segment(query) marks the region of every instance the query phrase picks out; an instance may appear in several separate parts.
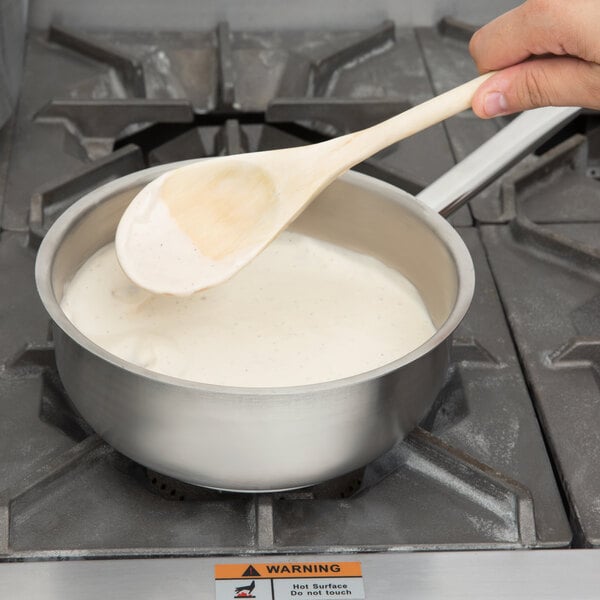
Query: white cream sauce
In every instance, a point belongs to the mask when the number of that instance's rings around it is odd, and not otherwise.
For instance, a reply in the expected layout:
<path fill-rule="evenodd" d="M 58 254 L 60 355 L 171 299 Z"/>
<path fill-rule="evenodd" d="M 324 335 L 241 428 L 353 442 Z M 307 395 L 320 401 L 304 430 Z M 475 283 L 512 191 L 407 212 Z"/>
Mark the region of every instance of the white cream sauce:
<path fill-rule="evenodd" d="M 414 350 L 434 334 L 435 329 L 417 290 L 405 277 L 373 258 L 296 233 L 285 231 L 253 261 L 228 281 L 218 286 L 187 297 L 156 295 L 138 287 L 125 276 L 117 260 L 114 243 L 103 247 L 85 262 L 66 287 L 61 306 L 67 316 L 82 333 L 109 352 L 130 362 L 157 372 L 197 382 L 234 386 L 263 387 L 292 386 L 333 380 L 361 373 L 388 363 Z"/>

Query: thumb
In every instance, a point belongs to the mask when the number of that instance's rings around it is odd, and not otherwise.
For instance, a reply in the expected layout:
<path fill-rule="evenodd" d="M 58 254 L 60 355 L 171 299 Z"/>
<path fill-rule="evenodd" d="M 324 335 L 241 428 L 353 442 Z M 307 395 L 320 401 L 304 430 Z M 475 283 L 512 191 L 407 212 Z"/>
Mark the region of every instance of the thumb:
<path fill-rule="evenodd" d="M 498 72 L 479 87 L 473 98 L 472 108 L 479 117 L 487 118 L 543 106 L 578 106 L 590 108 L 600 108 L 600 65 L 569 57 L 555 57 L 532 60 L 523 62 Z"/>

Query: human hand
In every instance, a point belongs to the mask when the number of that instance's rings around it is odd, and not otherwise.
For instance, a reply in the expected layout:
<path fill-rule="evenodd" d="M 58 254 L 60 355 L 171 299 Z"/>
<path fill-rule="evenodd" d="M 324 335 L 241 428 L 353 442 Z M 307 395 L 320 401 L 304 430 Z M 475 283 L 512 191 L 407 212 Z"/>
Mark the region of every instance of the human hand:
<path fill-rule="evenodd" d="M 472 36 L 469 49 L 480 72 L 505 69 L 488 80 L 477 90 L 472 103 L 474 112 L 480 117 L 487 118 L 542 106 L 579 106 L 600 110 L 600 0 L 527 0 L 525 3 L 499 17 L 483 27 Z M 534 60 L 526 60 L 532 57 L 541 57 Z"/>

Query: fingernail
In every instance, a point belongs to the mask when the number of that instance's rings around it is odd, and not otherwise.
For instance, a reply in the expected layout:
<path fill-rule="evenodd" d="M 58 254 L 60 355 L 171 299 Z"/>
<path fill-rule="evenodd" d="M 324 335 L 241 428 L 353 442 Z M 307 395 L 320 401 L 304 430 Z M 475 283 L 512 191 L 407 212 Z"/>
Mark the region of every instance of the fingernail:
<path fill-rule="evenodd" d="M 484 109 L 487 116 L 491 117 L 499 115 L 504 113 L 508 111 L 508 104 L 505 95 L 499 92 L 489 92 L 484 99 Z"/>

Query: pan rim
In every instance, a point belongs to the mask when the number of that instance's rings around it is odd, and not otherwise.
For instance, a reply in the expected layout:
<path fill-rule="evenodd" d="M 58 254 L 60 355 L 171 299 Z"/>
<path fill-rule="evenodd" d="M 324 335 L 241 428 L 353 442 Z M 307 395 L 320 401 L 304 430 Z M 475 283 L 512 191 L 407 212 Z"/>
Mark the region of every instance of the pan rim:
<path fill-rule="evenodd" d="M 412 211 L 432 229 L 444 244 L 452 257 L 458 273 L 457 297 L 453 308 L 445 321 L 429 339 L 409 353 L 376 368 L 339 379 L 293 386 L 265 387 L 230 386 L 197 382 L 159 373 L 131 363 L 114 355 L 93 342 L 75 327 L 61 309 L 53 290 L 51 272 L 54 258 L 64 238 L 71 228 L 105 200 L 137 184 L 145 183 L 166 171 L 195 161 L 175 162 L 140 170 L 107 183 L 82 196 L 59 217 L 44 237 L 39 247 L 35 265 L 35 277 L 38 293 L 45 308 L 55 325 L 80 346 L 97 357 L 136 376 L 169 386 L 175 386 L 201 392 L 240 396 L 296 396 L 363 384 L 386 375 L 410 364 L 432 351 L 452 335 L 469 309 L 474 292 L 475 282 L 474 268 L 471 256 L 464 242 L 455 229 L 445 219 L 414 196 L 391 184 L 355 171 L 349 171 L 338 177 L 343 181 L 386 194 L 393 202 L 411 201 L 402 207 Z"/>

